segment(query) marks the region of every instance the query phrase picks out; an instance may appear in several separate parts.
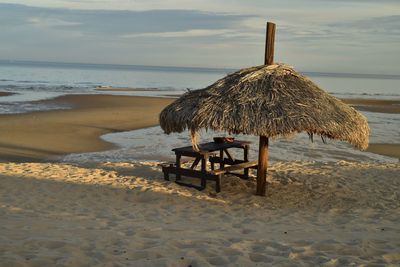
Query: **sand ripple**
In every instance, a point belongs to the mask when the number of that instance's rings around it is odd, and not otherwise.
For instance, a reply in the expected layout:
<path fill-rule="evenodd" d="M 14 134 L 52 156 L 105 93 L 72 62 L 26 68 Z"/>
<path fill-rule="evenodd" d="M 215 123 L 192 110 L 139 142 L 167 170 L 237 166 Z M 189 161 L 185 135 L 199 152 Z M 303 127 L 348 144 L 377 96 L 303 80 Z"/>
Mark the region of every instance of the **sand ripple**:
<path fill-rule="evenodd" d="M 244 181 L 234 177 L 224 177 L 221 194 L 214 193 L 212 184 L 203 192 L 181 187 L 171 182 L 164 181 L 156 163 L 149 162 L 107 163 L 83 166 L 66 164 L 28 163 L 0 163 L 0 266 L 229 266 L 311 266 L 400 265 L 400 193 L 400 164 L 384 163 L 352 163 L 348 162 L 328 163 L 299 162 L 277 163 L 271 166 L 268 177 L 269 185 L 267 199 L 253 196 L 255 184 L 254 178 Z"/>

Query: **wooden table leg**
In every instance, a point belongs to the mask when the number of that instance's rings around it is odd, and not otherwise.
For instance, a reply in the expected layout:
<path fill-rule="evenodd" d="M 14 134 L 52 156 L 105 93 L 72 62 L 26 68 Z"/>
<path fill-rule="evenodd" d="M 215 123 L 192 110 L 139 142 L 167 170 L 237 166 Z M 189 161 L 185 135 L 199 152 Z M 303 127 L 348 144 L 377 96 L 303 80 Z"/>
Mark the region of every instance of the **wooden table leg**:
<path fill-rule="evenodd" d="M 222 148 L 220 151 L 220 169 L 223 169 L 224 167 L 223 158 L 224 160 L 224 152 Z"/>
<path fill-rule="evenodd" d="M 230 154 L 227 149 L 222 150 L 224 151 L 230 161 L 234 161 L 234 159 Z"/>
<path fill-rule="evenodd" d="M 176 181 L 180 180 L 181 178 L 181 174 L 179 173 L 181 166 L 181 156 L 180 154 L 176 154 L 176 167 L 177 171 L 176 176 Z"/>
<path fill-rule="evenodd" d="M 249 147 L 247 146 L 245 146 L 244 149 L 244 161 L 246 162 L 250 161 L 248 159 L 248 151 Z M 249 168 L 245 168 L 244 171 L 244 175 L 245 179 L 248 179 L 249 177 Z"/>
<path fill-rule="evenodd" d="M 207 159 L 206 156 L 203 156 L 201 160 L 201 169 L 202 173 L 206 174 L 206 163 Z M 206 177 L 204 176 L 202 176 L 201 181 L 201 187 L 204 188 L 206 187 Z"/>
<path fill-rule="evenodd" d="M 221 190 L 221 178 L 222 174 L 219 174 L 217 178 L 216 179 L 216 191 L 218 194 Z"/>
<path fill-rule="evenodd" d="M 200 157 L 196 157 L 196 158 L 190 168 L 193 169 L 197 166 L 201 159 Z"/>
<path fill-rule="evenodd" d="M 163 167 L 164 179 L 168 181 L 169 181 L 169 171 Z M 173 163 L 172 165 L 171 163 L 169 167 L 173 167 Z"/>

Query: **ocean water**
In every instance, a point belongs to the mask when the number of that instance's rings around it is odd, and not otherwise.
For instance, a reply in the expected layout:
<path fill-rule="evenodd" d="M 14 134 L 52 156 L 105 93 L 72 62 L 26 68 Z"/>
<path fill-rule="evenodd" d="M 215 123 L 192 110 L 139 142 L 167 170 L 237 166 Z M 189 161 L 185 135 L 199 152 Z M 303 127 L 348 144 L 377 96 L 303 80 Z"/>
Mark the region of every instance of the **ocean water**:
<path fill-rule="evenodd" d="M 173 148 L 190 145 L 191 141 L 188 132 L 178 133 L 173 133 L 169 135 L 164 134 L 161 128 L 158 126 L 137 130 L 117 133 L 107 134 L 101 137 L 106 141 L 116 144 L 117 148 L 109 151 L 78 154 L 72 154 L 65 157 L 63 161 L 70 162 L 82 162 L 86 161 L 103 162 L 116 162 L 136 160 L 167 161 L 174 160 Z M 269 151 L 269 158 L 272 162 L 277 161 L 294 161 L 299 160 L 325 162 L 335 162 L 339 160 L 354 161 L 397 162 L 399 161 L 393 158 L 366 152 L 359 151 L 347 143 L 328 139 L 325 143 L 316 135 L 312 143 L 307 134 L 300 134 L 290 138 L 278 138 L 270 140 Z M 370 143 L 400 143 L 400 115 L 369 112 L 362 112 L 367 118 L 371 128 Z M 259 138 L 255 136 L 241 135 L 232 135 L 238 140 L 245 140 L 251 142 L 249 156 L 251 160 L 257 160 Z M 227 134 L 222 132 L 202 131 L 200 134 L 200 142 L 209 142 L 215 136 L 226 136 Z M 242 150 L 236 149 L 236 158 L 243 158 Z"/>
<path fill-rule="evenodd" d="M 39 63 L 29 62 L 5 62 L 0 61 L 0 91 L 17 93 L 16 95 L 0 98 L 0 113 L 15 113 L 42 110 L 54 109 L 54 106 L 45 106 L 42 104 L 33 105 L 28 102 L 68 94 L 97 94 L 144 95 L 163 96 L 167 94 L 182 94 L 187 88 L 194 89 L 205 87 L 212 81 L 222 77 L 228 72 L 225 70 L 184 68 L 131 66 L 105 65 Z M 108 86 L 130 88 L 140 88 L 145 89 L 142 91 L 128 92 L 101 92 L 95 90 L 97 86 Z M 157 91 L 151 90 L 144 90 L 157 88 Z"/>
<path fill-rule="evenodd" d="M 232 69 L 190 68 L 172 67 L 138 66 L 81 64 L 53 63 L 23 62 L 0 61 L 0 91 L 18 92 L 20 96 L 15 96 L 7 101 L 28 101 L 51 97 L 64 94 L 102 93 L 94 90 L 97 86 L 105 86 L 150 89 L 159 89 L 158 95 L 163 95 L 167 93 L 181 93 L 189 89 L 193 90 L 203 88 L 229 73 L 236 71 Z M 385 99 L 400 98 L 400 75 L 378 75 L 304 72 L 310 78 L 328 92 L 336 96 L 351 98 L 380 98 Z M 138 94 L 138 92 L 106 92 L 114 94 Z M 143 94 L 151 94 L 151 92 L 139 92 Z"/>
<path fill-rule="evenodd" d="M 116 144 L 118 148 L 108 151 L 77 154 L 72 154 L 64 157 L 63 161 L 68 162 L 123 162 L 136 160 L 163 161 L 174 161 L 174 154 L 171 150 L 175 148 L 190 145 L 190 138 L 188 132 L 166 135 L 159 126 L 138 130 L 104 135 L 102 138 L 106 141 Z M 271 162 L 282 161 L 304 161 L 335 162 L 340 160 L 355 161 L 392 162 L 398 162 L 397 159 L 357 150 L 347 143 L 327 139 L 325 144 L 317 136 L 312 143 L 307 134 L 300 134 L 288 139 L 279 138 L 270 140 L 269 145 L 269 159 Z M 257 160 L 259 137 L 246 135 L 234 135 L 235 139 L 251 141 L 249 155 L 250 160 Z M 201 132 L 200 142 L 210 142 L 214 136 L 225 136 L 225 133 L 215 132 Z M 242 150 L 238 149 L 231 149 L 230 152 L 235 158 L 242 159 L 243 157 Z"/>
<path fill-rule="evenodd" d="M 0 97 L 0 114 L 67 108 L 54 105 L 40 103 L 34 101 L 69 94 L 105 94 L 159 96 L 178 95 L 189 89 L 193 90 L 203 88 L 229 73 L 234 69 L 211 69 L 168 67 L 76 64 L 0 61 L 0 92 L 12 92 L 16 95 Z M 143 159 L 158 160 L 171 159 L 171 148 L 190 144 L 187 133 L 165 136 L 159 127 L 153 127 L 148 129 L 105 135 L 104 139 L 118 145 L 118 149 L 106 152 L 77 154 L 67 156 L 64 160 L 125 161 Z M 373 75 L 306 72 L 306 75 L 328 92 L 338 97 L 354 98 L 400 99 L 400 75 Z M 311 143 L 306 135 L 300 135 L 290 140 L 273 140 L 271 148 L 271 160 L 312 160 L 329 161 L 342 159 L 347 160 L 355 159 L 360 160 L 394 161 L 393 159 L 369 153 L 359 152 L 344 143 L 330 141 L 326 144 L 322 144 L 318 141 Z M 379 113 L 363 112 L 367 117 L 372 130 L 371 142 L 400 143 L 400 115 Z M 106 86 L 130 88 L 139 90 L 119 92 L 111 91 L 102 92 L 95 89 L 99 86 Z M 238 136 L 235 138 L 249 140 L 254 143 L 252 154 L 256 155 L 258 138 L 249 136 Z M 203 141 L 211 140 L 213 136 L 225 133 L 202 133 Z"/>

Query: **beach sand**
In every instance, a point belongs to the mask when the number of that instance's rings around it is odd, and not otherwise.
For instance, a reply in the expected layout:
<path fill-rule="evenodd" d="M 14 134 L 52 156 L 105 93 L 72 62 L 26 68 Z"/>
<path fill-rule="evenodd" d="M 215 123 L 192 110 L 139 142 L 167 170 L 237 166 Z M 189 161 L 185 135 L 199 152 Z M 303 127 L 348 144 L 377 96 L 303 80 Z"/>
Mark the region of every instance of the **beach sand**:
<path fill-rule="evenodd" d="M 0 92 L 0 97 L 14 95 L 14 93 L 8 92 Z"/>
<path fill-rule="evenodd" d="M 400 164 L 354 163 L 345 162 L 329 163 L 296 162 L 272 164 L 268 176 L 269 186 L 267 198 L 254 196 L 255 180 L 244 181 L 234 177 L 223 177 L 222 193 L 214 194 L 212 182 L 206 190 L 201 192 L 164 181 L 159 166 L 152 162 L 105 163 L 94 166 L 74 166 L 66 164 L 34 163 L 0 163 L 0 266 L 226 266 L 400 266 L 400 193 Z"/>
<path fill-rule="evenodd" d="M 23 114 L 14 114 L 0 115 L 0 160 L 7 161 L 34 161 L 54 159 L 65 154 L 73 153 L 108 150 L 114 146 L 98 138 L 107 133 L 148 127 L 158 125 L 158 113 L 173 100 L 165 98 L 100 95 L 68 95 L 49 100 L 40 101 L 44 104 L 49 103 L 73 107 L 69 109 L 35 112 Z"/>
<path fill-rule="evenodd" d="M 367 150 L 366 151 L 370 152 L 387 156 L 397 158 L 400 160 L 400 144 L 370 144 Z"/>
<path fill-rule="evenodd" d="M 146 92 L 146 91 L 153 92 L 160 92 L 160 89 L 158 88 L 139 88 L 121 87 L 98 87 L 95 89 L 96 91 L 109 92 Z"/>
<path fill-rule="evenodd" d="M 400 113 L 400 100 L 387 100 L 367 99 L 342 99 L 344 102 L 350 105 L 359 110 L 364 111 L 374 112 L 387 113 Z"/>

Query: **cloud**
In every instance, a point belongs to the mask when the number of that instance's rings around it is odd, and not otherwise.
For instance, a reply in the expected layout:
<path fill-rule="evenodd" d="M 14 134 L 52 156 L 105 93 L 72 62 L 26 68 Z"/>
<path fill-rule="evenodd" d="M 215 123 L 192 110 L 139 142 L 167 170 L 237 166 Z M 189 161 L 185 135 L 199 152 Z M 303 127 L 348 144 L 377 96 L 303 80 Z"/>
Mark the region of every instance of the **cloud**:
<path fill-rule="evenodd" d="M 372 43 L 381 42 L 391 43 L 396 42 L 400 39 L 400 15 L 391 15 L 389 16 L 374 17 L 363 19 L 356 19 L 343 21 L 332 23 L 322 23 L 305 27 L 301 25 L 292 24 L 281 26 L 279 29 L 279 34 L 278 38 L 282 41 L 287 42 L 304 42 L 309 44 L 313 43 L 314 45 L 323 44 L 320 42 L 334 42 L 338 45 L 345 44 L 355 44 L 359 47 L 366 46 L 368 42 Z"/>
<path fill-rule="evenodd" d="M 229 29 L 195 29 L 191 30 L 182 31 L 164 32 L 156 32 L 136 33 L 124 34 L 119 37 L 126 38 L 185 38 L 190 38 L 207 37 L 220 39 L 221 38 L 246 38 L 259 37 L 263 37 L 263 33 L 249 32 L 241 32 L 237 30 Z"/>
<path fill-rule="evenodd" d="M 61 19 L 55 18 L 32 17 L 28 17 L 26 20 L 28 24 L 31 24 L 40 27 L 57 27 L 70 26 L 74 26 L 81 25 L 81 23 L 80 22 L 76 22 L 66 21 Z"/>
<path fill-rule="evenodd" d="M 374 0 L 314 0 L 312 1 L 321 2 L 341 2 L 350 3 L 363 4 L 370 3 L 378 5 L 382 5 L 384 3 L 392 3 L 399 4 L 399 1 L 397 0 L 378 0 L 380 1 Z"/>
<path fill-rule="evenodd" d="M 347 29 L 352 32 L 357 31 L 363 33 L 385 35 L 391 35 L 399 37 L 400 31 L 400 15 L 392 15 L 388 16 L 374 17 L 360 20 L 350 21 L 332 24 L 329 26 L 336 28 Z"/>
<path fill-rule="evenodd" d="M 230 52 L 233 47 L 240 47 L 239 43 L 253 42 L 258 33 L 243 24 L 250 16 L 187 10 L 148 10 L 144 11 L 96 10 L 77 10 L 58 8 L 50 8 L 32 7 L 20 5 L 0 4 L 0 37 L 3 47 L 7 47 L 6 52 L 0 53 L 0 58 L 15 59 L 90 62 L 100 63 L 131 64 L 192 65 L 188 59 L 202 55 L 200 62 L 204 64 L 206 59 L 205 52 L 210 53 L 210 59 L 215 58 L 213 53 L 217 52 L 221 56 Z M 223 64 L 231 64 L 233 60 L 223 60 Z"/>
<path fill-rule="evenodd" d="M 20 25 L 25 24 L 32 24 L 36 26 L 43 26 L 72 31 L 77 30 L 89 34 L 128 35 L 167 32 L 186 32 L 198 34 L 205 30 L 216 30 L 235 27 L 248 17 L 246 16 L 204 12 L 193 10 L 165 10 L 131 11 L 99 10 L 75 10 L 56 8 L 46 8 L 30 7 L 19 5 L 8 5 L 0 4 L 0 15 L 2 23 L 11 27 L 16 23 Z"/>
<path fill-rule="evenodd" d="M 380 66 L 389 70 L 388 72 L 400 72 L 399 60 L 400 16 L 395 14 L 395 2 L 388 1 L 384 6 L 370 2 L 364 4 L 355 0 L 346 1 L 320 0 L 275 0 L 267 1 L 211 0 L 197 1 L 171 0 L 157 0 L 141 1 L 121 0 L 111 1 L 23 0 L 27 3 L 49 5 L 56 3 L 58 7 L 37 7 L 12 4 L 0 4 L 0 59 L 17 59 L 77 62 L 126 64 L 202 66 L 234 68 L 261 64 L 264 52 L 265 30 L 266 18 L 277 23 L 276 59 L 281 62 L 286 62 L 304 70 L 333 71 L 339 67 L 343 72 L 343 61 L 348 70 L 356 72 L 366 71 L 373 72 L 377 61 L 383 62 Z M 69 7 L 88 7 L 92 3 L 88 9 L 74 9 Z M 105 8 L 102 10 L 93 9 L 99 7 Z M 130 7 L 125 10 L 119 10 L 125 7 Z M 192 5 L 191 9 L 185 9 Z"/>
<path fill-rule="evenodd" d="M 157 37 L 170 38 L 185 37 L 183 38 L 190 37 L 197 37 L 225 35 L 231 33 L 232 31 L 233 30 L 217 29 L 195 29 L 191 30 L 182 31 L 168 32 L 154 32 L 126 34 L 120 37 L 127 38 L 150 37 Z"/>

